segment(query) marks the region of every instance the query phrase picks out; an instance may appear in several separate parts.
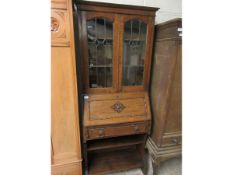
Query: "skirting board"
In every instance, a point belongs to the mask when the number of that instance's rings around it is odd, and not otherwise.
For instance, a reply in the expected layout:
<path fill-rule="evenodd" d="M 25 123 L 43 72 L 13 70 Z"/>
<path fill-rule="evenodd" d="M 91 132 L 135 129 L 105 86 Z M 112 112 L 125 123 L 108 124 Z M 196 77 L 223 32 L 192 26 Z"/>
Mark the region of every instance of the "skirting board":
<path fill-rule="evenodd" d="M 153 140 L 149 137 L 148 138 L 146 144 L 146 146 L 153 162 L 156 166 L 159 166 L 161 161 L 163 161 L 174 157 L 178 157 L 181 156 L 182 150 L 181 144 L 180 146 L 164 147 L 162 148 L 157 146 Z"/>
<path fill-rule="evenodd" d="M 53 165 L 51 166 L 52 170 L 52 175 L 64 175 L 62 174 L 67 175 L 82 175 L 82 161 L 75 161 L 77 162 L 66 163 L 68 164 Z"/>

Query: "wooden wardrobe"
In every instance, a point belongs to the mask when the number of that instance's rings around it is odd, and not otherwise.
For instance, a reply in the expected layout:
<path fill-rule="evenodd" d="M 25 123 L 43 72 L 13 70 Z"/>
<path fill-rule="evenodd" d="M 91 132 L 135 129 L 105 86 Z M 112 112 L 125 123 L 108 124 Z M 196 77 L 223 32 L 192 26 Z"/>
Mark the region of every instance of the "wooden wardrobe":
<path fill-rule="evenodd" d="M 170 21 L 160 24 L 155 27 L 155 39 L 154 60 L 153 64 L 151 84 L 150 89 L 150 98 L 152 107 L 153 121 L 153 128 L 151 136 L 148 140 L 147 145 L 149 151 L 156 165 L 159 165 L 160 162 L 169 158 L 175 157 L 181 155 L 182 125 L 181 86 L 181 74 L 182 48 L 181 29 L 182 23 L 181 19 L 175 19 Z"/>
<path fill-rule="evenodd" d="M 51 155 L 51 167 L 53 175 L 82 175 L 82 160 L 80 144 L 79 112 L 78 105 L 77 83 L 76 72 L 75 54 L 74 37 L 73 25 L 72 2 L 71 0 L 52 0 L 51 3 L 51 70 Z"/>

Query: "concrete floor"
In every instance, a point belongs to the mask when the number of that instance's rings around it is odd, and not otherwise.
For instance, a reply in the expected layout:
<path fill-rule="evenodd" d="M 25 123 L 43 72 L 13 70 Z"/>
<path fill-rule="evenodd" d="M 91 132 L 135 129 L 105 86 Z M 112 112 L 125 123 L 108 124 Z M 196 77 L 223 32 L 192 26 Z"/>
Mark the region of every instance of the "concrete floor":
<path fill-rule="evenodd" d="M 182 162 L 181 158 L 173 158 L 175 159 L 168 160 L 162 163 L 161 164 L 160 168 L 156 170 L 156 171 L 155 175 L 181 175 L 182 173 Z"/>
<path fill-rule="evenodd" d="M 169 160 L 168 160 L 161 163 L 160 168 L 156 169 L 158 170 L 153 170 L 152 165 L 152 163 L 149 158 L 148 163 L 148 167 L 149 165 L 147 175 L 181 175 L 182 173 L 182 163 L 181 158 L 174 158 Z M 118 173 L 107 174 L 110 175 L 143 175 L 141 169 L 136 169 L 132 170 Z M 156 172 L 153 172 L 154 171 Z"/>

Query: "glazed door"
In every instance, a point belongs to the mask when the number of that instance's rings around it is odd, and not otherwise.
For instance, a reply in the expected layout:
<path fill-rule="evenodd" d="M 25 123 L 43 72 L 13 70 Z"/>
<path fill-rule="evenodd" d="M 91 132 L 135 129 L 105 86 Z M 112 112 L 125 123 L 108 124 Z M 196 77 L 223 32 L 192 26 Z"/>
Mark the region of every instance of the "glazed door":
<path fill-rule="evenodd" d="M 84 54 L 83 58 L 84 70 L 84 78 L 86 93 L 105 92 L 113 92 L 117 90 L 118 80 L 118 59 L 117 61 L 118 55 L 118 19 L 117 15 L 114 15 L 109 13 L 105 13 L 99 12 L 100 13 L 88 12 L 82 12 L 82 30 L 84 43 L 83 48 Z"/>
<path fill-rule="evenodd" d="M 120 32 L 120 44 L 121 42 L 120 51 L 121 55 L 120 60 L 120 71 L 119 80 L 120 86 L 122 91 L 142 91 L 147 89 L 149 81 L 150 70 L 151 54 L 153 38 L 153 29 L 154 23 L 153 18 L 142 16 L 122 15 L 120 21 L 121 25 Z"/>

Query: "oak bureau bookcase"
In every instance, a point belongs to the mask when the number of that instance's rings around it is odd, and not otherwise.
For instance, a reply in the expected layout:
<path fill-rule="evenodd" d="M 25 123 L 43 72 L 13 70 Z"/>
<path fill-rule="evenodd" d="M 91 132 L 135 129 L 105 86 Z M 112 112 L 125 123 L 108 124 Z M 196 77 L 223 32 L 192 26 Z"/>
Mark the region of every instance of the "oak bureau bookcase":
<path fill-rule="evenodd" d="M 80 88 L 83 99 L 82 137 L 84 148 L 84 155 L 88 174 L 102 174 L 134 168 L 143 167 L 144 152 L 145 140 L 151 128 L 151 112 L 148 94 L 148 89 L 150 77 L 150 68 L 151 64 L 155 14 L 158 8 L 135 6 L 130 6 L 115 4 L 80 1 L 76 1 L 75 7 L 77 15 L 74 19 L 78 25 L 76 32 L 78 32 L 76 39 L 81 54 L 79 58 L 81 77 L 80 77 L 82 86 Z"/>

